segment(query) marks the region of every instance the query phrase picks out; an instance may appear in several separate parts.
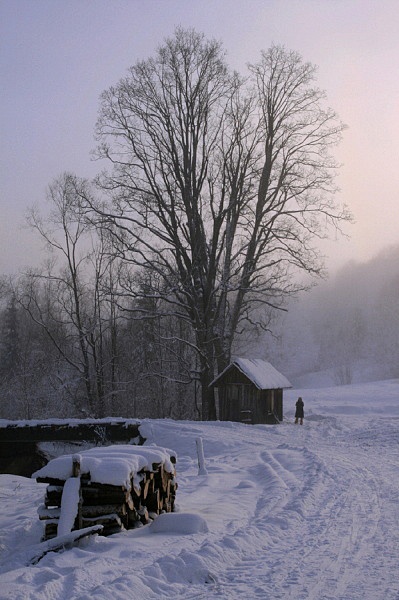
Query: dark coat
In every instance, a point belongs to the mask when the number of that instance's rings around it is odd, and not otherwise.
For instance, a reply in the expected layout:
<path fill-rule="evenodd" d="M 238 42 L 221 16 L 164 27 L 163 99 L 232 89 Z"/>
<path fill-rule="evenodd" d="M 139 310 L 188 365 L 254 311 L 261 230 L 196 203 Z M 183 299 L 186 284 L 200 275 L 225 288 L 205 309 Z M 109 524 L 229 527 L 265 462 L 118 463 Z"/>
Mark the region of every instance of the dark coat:
<path fill-rule="evenodd" d="M 303 403 L 302 399 L 298 399 L 296 403 L 296 407 L 295 418 L 304 418 L 304 401 Z"/>

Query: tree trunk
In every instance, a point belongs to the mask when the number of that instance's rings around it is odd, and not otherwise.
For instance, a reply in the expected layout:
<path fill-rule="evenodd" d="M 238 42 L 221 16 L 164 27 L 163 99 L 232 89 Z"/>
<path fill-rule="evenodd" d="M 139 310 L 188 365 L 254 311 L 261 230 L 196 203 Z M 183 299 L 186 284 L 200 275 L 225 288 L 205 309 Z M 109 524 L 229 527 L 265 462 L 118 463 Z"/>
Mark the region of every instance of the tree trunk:
<path fill-rule="evenodd" d="M 216 406 L 215 399 L 214 388 L 209 388 L 209 384 L 213 381 L 213 374 L 209 368 L 201 373 L 200 383 L 201 383 L 202 411 L 202 420 L 206 421 L 207 420 L 212 421 L 216 420 Z"/>

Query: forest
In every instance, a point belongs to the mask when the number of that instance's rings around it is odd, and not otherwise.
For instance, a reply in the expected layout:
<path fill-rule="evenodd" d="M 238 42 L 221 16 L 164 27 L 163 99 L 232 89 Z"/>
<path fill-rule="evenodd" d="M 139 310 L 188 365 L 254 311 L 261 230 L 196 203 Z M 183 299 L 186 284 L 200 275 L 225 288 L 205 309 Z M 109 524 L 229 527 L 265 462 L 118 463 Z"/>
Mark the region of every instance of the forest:
<path fill-rule="evenodd" d="M 1 329 L 0 368 L 1 418 L 16 419 L 103 415 L 140 417 L 200 418 L 199 382 L 193 375 L 196 353 L 184 342 L 190 331 L 170 316 L 161 314 L 155 319 L 135 319 L 112 311 L 108 304 L 104 304 L 95 329 L 86 341 L 93 372 L 92 386 L 98 385 L 103 394 L 102 409 L 93 413 L 88 405 L 82 384 L 83 365 L 77 361 L 78 334 L 72 332 L 63 311 L 63 298 L 57 281 L 47 281 L 34 301 L 39 303 L 41 318 L 54 337 L 54 343 L 35 312 L 35 320 L 29 315 L 33 308 L 16 301 L 13 291 L 2 279 L 0 325 Z M 245 331 L 236 342 L 235 354 L 266 358 L 285 374 L 294 385 L 306 387 L 306 376 L 319 372 L 324 383 L 328 372 L 332 386 L 399 377 L 399 308 L 397 300 L 399 296 L 399 247 L 391 247 L 366 263 L 349 263 L 333 276 L 291 303 L 288 311 L 274 320 L 270 334 L 261 330 L 249 341 Z M 85 320 L 92 323 L 96 315 L 90 284 L 86 282 L 86 303 L 82 308 Z M 32 286 L 32 281 L 23 279 L 23 285 Z"/>
<path fill-rule="evenodd" d="M 328 368 L 340 384 L 352 381 L 358 361 L 372 357 L 388 374 L 394 372 L 395 316 L 398 282 L 393 268 L 383 276 L 379 267 L 350 265 L 329 282 L 309 291 L 326 274 L 317 243 L 353 220 L 348 208 L 337 199 L 336 175 L 339 167 L 333 153 L 346 128 L 315 83 L 316 67 L 282 46 L 270 46 L 243 76 L 229 68 L 222 44 L 190 29 L 177 28 L 150 59 L 136 62 L 122 79 L 101 94 L 95 134 L 98 144 L 94 154 L 102 169 L 93 181 L 65 171 L 49 184 L 45 203 L 31 208 L 26 222 L 42 242 L 46 252 L 42 263 L 1 282 L 1 338 L 0 385 L 2 417 L 15 418 L 131 416 L 216 419 L 216 401 L 209 384 L 236 354 L 268 359 L 289 377 Z"/>

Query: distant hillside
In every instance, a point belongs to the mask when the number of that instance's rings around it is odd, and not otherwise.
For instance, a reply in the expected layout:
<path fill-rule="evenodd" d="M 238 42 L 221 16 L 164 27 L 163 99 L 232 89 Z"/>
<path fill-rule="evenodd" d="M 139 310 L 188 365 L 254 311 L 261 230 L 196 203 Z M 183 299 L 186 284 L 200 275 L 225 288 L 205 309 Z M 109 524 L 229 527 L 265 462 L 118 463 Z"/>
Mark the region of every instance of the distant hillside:
<path fill-rule="evenodd" d="M 333 276 L 291 304 L 287 314 L 281 317 L 275 327 L 276 338 L 267 338 L 262 346 L 262 353 L 296 385 L 313 379 L 316 385 L 334 385 L 399 377 L 399 245 L 386 249 L 370 261 L 363 263 L 350 262 Z"/>

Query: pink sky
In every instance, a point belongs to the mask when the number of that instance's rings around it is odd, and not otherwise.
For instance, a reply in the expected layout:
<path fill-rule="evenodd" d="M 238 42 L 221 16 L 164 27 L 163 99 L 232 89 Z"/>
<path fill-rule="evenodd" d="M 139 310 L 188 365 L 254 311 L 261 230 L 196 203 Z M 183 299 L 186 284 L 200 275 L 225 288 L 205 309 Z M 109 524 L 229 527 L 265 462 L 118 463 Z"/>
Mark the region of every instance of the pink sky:
<path fill-rule="evenodd" d="M 322 250 L 328 254 L 328 265 L 333 269 L 349 259 L 366 260 L 386 246 L 399 243 L 399 172 L 397 164 L 399 153 L 399 35 L 399 1 L 393 0 L 212 0 L 0 0 L 1 147 L 0 176 L 0 275 L 37 263 L 40 245 L 27 230 L 22 228 L 27 207 L 44 201 L 46 186 L 64 170 L 72 171 L 83 177 L 94 176 L 99 166 L 90 160 L 90 152 L 95 146 L 93 135 L 100 93 L 124 75 L 126 68 L 138 59 L 150 56 L 164 37 L 172 33 L 176 25 L 191 26 L 223 41 L 231 65 L 241 71 L 272 43 L 280 43 L 300 53 L 305 59 L 319 66 L 319 86 L 326 90 L 329 103 L 349 127 L 338 151 L 338 158 L 343 164 L 339 177 L 340 199 L 349 204 L 357 224 L 346 229 L 352 238 L 322 245 Z"/>

